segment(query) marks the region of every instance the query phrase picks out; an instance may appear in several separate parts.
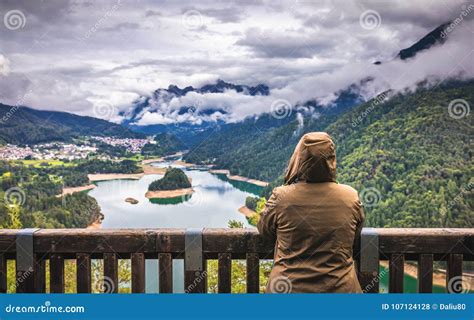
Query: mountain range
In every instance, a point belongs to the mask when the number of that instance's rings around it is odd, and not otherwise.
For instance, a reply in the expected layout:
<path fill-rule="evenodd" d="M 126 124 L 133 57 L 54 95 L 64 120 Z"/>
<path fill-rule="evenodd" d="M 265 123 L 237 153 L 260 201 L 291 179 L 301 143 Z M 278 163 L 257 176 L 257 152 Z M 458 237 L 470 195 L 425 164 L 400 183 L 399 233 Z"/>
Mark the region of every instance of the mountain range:
<path fill-rule="evenodd" d="M 220 79 L 212 84 L 207 84 L 199 88 L 195 88 L 191 86 L 181 88 L 175 85 L 170 85 L 167 89 L 161 88 L 156 90 L 148 97 L 143 96 L 137 99 L 130 110 L 125 112 L 121 112 L 119 115 L 125 118 L 123 124 L 128 125 L 133 125 L 137 123 L 146 111 L 158 113 L 164 112 L 161 108 L 161 104 L 168 103 L 173 99 L 183 97 L 191 92 L 199 94 L 214 93 L 223 93 L 229 90 L 242 94 L 252 96 L 260 95 L 265 96 L 269 95 L 270 91 L 269 87 L 263 84 L 259 84 L 255 86 L 242 85 L 229 83 Z M 209 116 L 217 112 L 225 115 L 227 112 L 221 108 L 217 108 L 213 106 L 187 105 L 182 105 L 178 109 L 173 111 L 178 115 L 182 115 L 188 113 L 192 113 L 196 116 Z M 141 127 L 141 130 L 147 131 L 146 126 L 137 125 L 135 128 Z"/>

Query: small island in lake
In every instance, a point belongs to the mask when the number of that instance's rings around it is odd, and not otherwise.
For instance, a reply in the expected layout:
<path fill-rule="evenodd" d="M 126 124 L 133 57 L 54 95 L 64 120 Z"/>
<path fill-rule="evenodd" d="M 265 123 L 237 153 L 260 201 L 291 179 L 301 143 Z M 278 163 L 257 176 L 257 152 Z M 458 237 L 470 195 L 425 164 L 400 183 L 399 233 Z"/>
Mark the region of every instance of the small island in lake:
<path fill-rule="evenodd" d="M 129 197 L 125 199 L 125 202 L 127 202 L 131 204 L 138 204 L 139 202 L 139 201 L 133 198 Z"/>
<path fill-rule="evenodd" d="M 160 179 L 153 182 L 149 185 L 148 191 L 145 195 L 148 199 L 157 198 L 172 198 L 179 197 L 192 194 L 194 190 L 192 188 L 191 181 L 181 169 L 175 168 L 168 168 L 163 178 Z"/>

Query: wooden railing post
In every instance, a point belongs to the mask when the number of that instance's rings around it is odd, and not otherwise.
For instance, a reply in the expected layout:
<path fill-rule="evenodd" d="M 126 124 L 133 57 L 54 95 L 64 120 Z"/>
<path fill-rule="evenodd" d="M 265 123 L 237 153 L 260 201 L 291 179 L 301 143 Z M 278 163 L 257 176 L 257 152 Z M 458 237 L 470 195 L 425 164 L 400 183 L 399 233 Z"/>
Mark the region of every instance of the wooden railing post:
<path fill-rule="evenodd" d="M 259 277 L 259 257 L 257 253 L 247 253 L 246 258 L 246 268 L 247 268 L 246 272 L 247 284 L 247 293 L 259 293 L 260 286 Z"/>
<path fill-rule="evenodd" d="M 35 267 L 34 265 L 35 273 L 34 272 L 35 279 L 35 293 L 45 293 L 46 291 L 46 260 L 39 254 L 35 254 Z"/>
<path fill-rule="evenodd" d="M 77 293 L 91 293 L 91 259 L 89 254 L 82 253 L 78 253 L 76 261 L 77 271 Z"/>
<path fill-rule="evenodd" d="M 133 253 L 131 259 L 132 279 L 132 293 L 145 293 L 145 258 L 143 253 Z"/>
<path fill-rule="evenodd" d="M 446 282 L 446 288 L 448 293 L 459 293 L 463 292 L 462 270 L 463 256 L 462 254 L 449 254 L 447 259 Z"/>
<path fill-rule="evenodd" d="M 418 284 L 418 293 L 431 293 L 433 286 L 433 254 L 420 254 L 418 261 L 418 274 L 417 278 Z"/>
<path fill-rule="evenodd" d="M 173 264 L 172 255 L 169 253 L 161 253 L 158 255 L 159 265 L 159 293 L 173 293 Z"/>
<path fill-rule="evenodd" d="M 64 259 L 62 255 L 58 254 L 51 254 L 50 259 L 50 293 L 64 293 Z"/>
<path fill-rule="evenodd" d="M 231 270 L 232 270 L 231 266 L 232 262 L 230 253 L 219 253 L 218 258 L 218 293 L 231 293 Z"/>
<path fill-rule="evenodd" d="M 403 293 L 404 283 L 403 285 L 404 279 L 404 266 L 405 260 L 403 254 L 391 254 L 389 262 L 389 293 Z"/>
<path fill-rule="evenodd" d="M 0 254 L 0 293 L 6 293 L 7 291 L 7 260 L 4 254 Z"/>
<path fill-rule="evenodd" d="M 118 261 L 116 253 L 104 253 L 104 282 L 102 286 L 103 288 L 103 293 L 117 293 L 119 284 L 118 275 Z"/>

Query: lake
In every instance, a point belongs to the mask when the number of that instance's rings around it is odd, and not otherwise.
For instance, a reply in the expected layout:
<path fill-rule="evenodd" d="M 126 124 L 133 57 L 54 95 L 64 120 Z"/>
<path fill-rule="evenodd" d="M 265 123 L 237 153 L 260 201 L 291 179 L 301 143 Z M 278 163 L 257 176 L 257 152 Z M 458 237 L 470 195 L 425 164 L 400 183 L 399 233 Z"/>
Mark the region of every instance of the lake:
<path fill-rule="evenodd" d="M 116 180 L 97 182 L 97 187 L 88 193 L 96 199 L 104 215 L 102 228 L 194 228 L 217 227 L 228 227 L 229 220 L 236 220 L 242 222 L 245 227 L 252 227 L 238 210 L 244 204 L 246 196 L 258 195 L 262 188 L 245 182 L 235 181 L 229 181 L 225 175 L 215 175 L 206 171 L 187 169 L 182 166 L 172 165 L 183 169 L 192 180 L 192 185 L 195 191 L 188 200 L 181 197 L 164 200 L 150 200 L 145 197 L 149 184 L 153 181 L 162 177 L 162 175 L 146 175 L 138 180 Z M 146 267 L 147 287 L 147 292 L 157 292 L 158 288 L 157 271 L 157 261 L 147 261 Z M 182 278 L 183 262 L 174 260 L 173 284 L 175 292 L 184 292 L 184 287 Z M 169 161 L 150 164 L 159 167 L 166 167 L 171 166 Z M 126 197 L 132 197 L 140 202 L 135 205 L 125 202 Z"/>

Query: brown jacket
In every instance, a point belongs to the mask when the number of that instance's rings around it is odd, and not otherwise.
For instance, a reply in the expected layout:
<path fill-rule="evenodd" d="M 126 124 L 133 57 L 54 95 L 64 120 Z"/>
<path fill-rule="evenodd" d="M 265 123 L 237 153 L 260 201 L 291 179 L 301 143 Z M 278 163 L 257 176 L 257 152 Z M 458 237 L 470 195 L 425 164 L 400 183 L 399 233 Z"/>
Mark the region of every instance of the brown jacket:
<path fill-rule="evenodd" d="M 356 274 L 352 255 L 355 238 L 359 236 L 364 218 L 363 210 L 356 190 L 348 186 L 336 183 L 335 177 L 336 167 L 335 147 L 329 135 L 323 132 L 314 132 L 303 135 L 290 160 L 285 178 L 286 185 L 274 189 L 272 195 L 268 201 L 258 224 L 258 230 L 264 239 L 275 242 L 274 264 L 267 287 L 267 292 L 279 293 L 298 292 L 338 292 L 343 293 L 362 292 Z"/>

